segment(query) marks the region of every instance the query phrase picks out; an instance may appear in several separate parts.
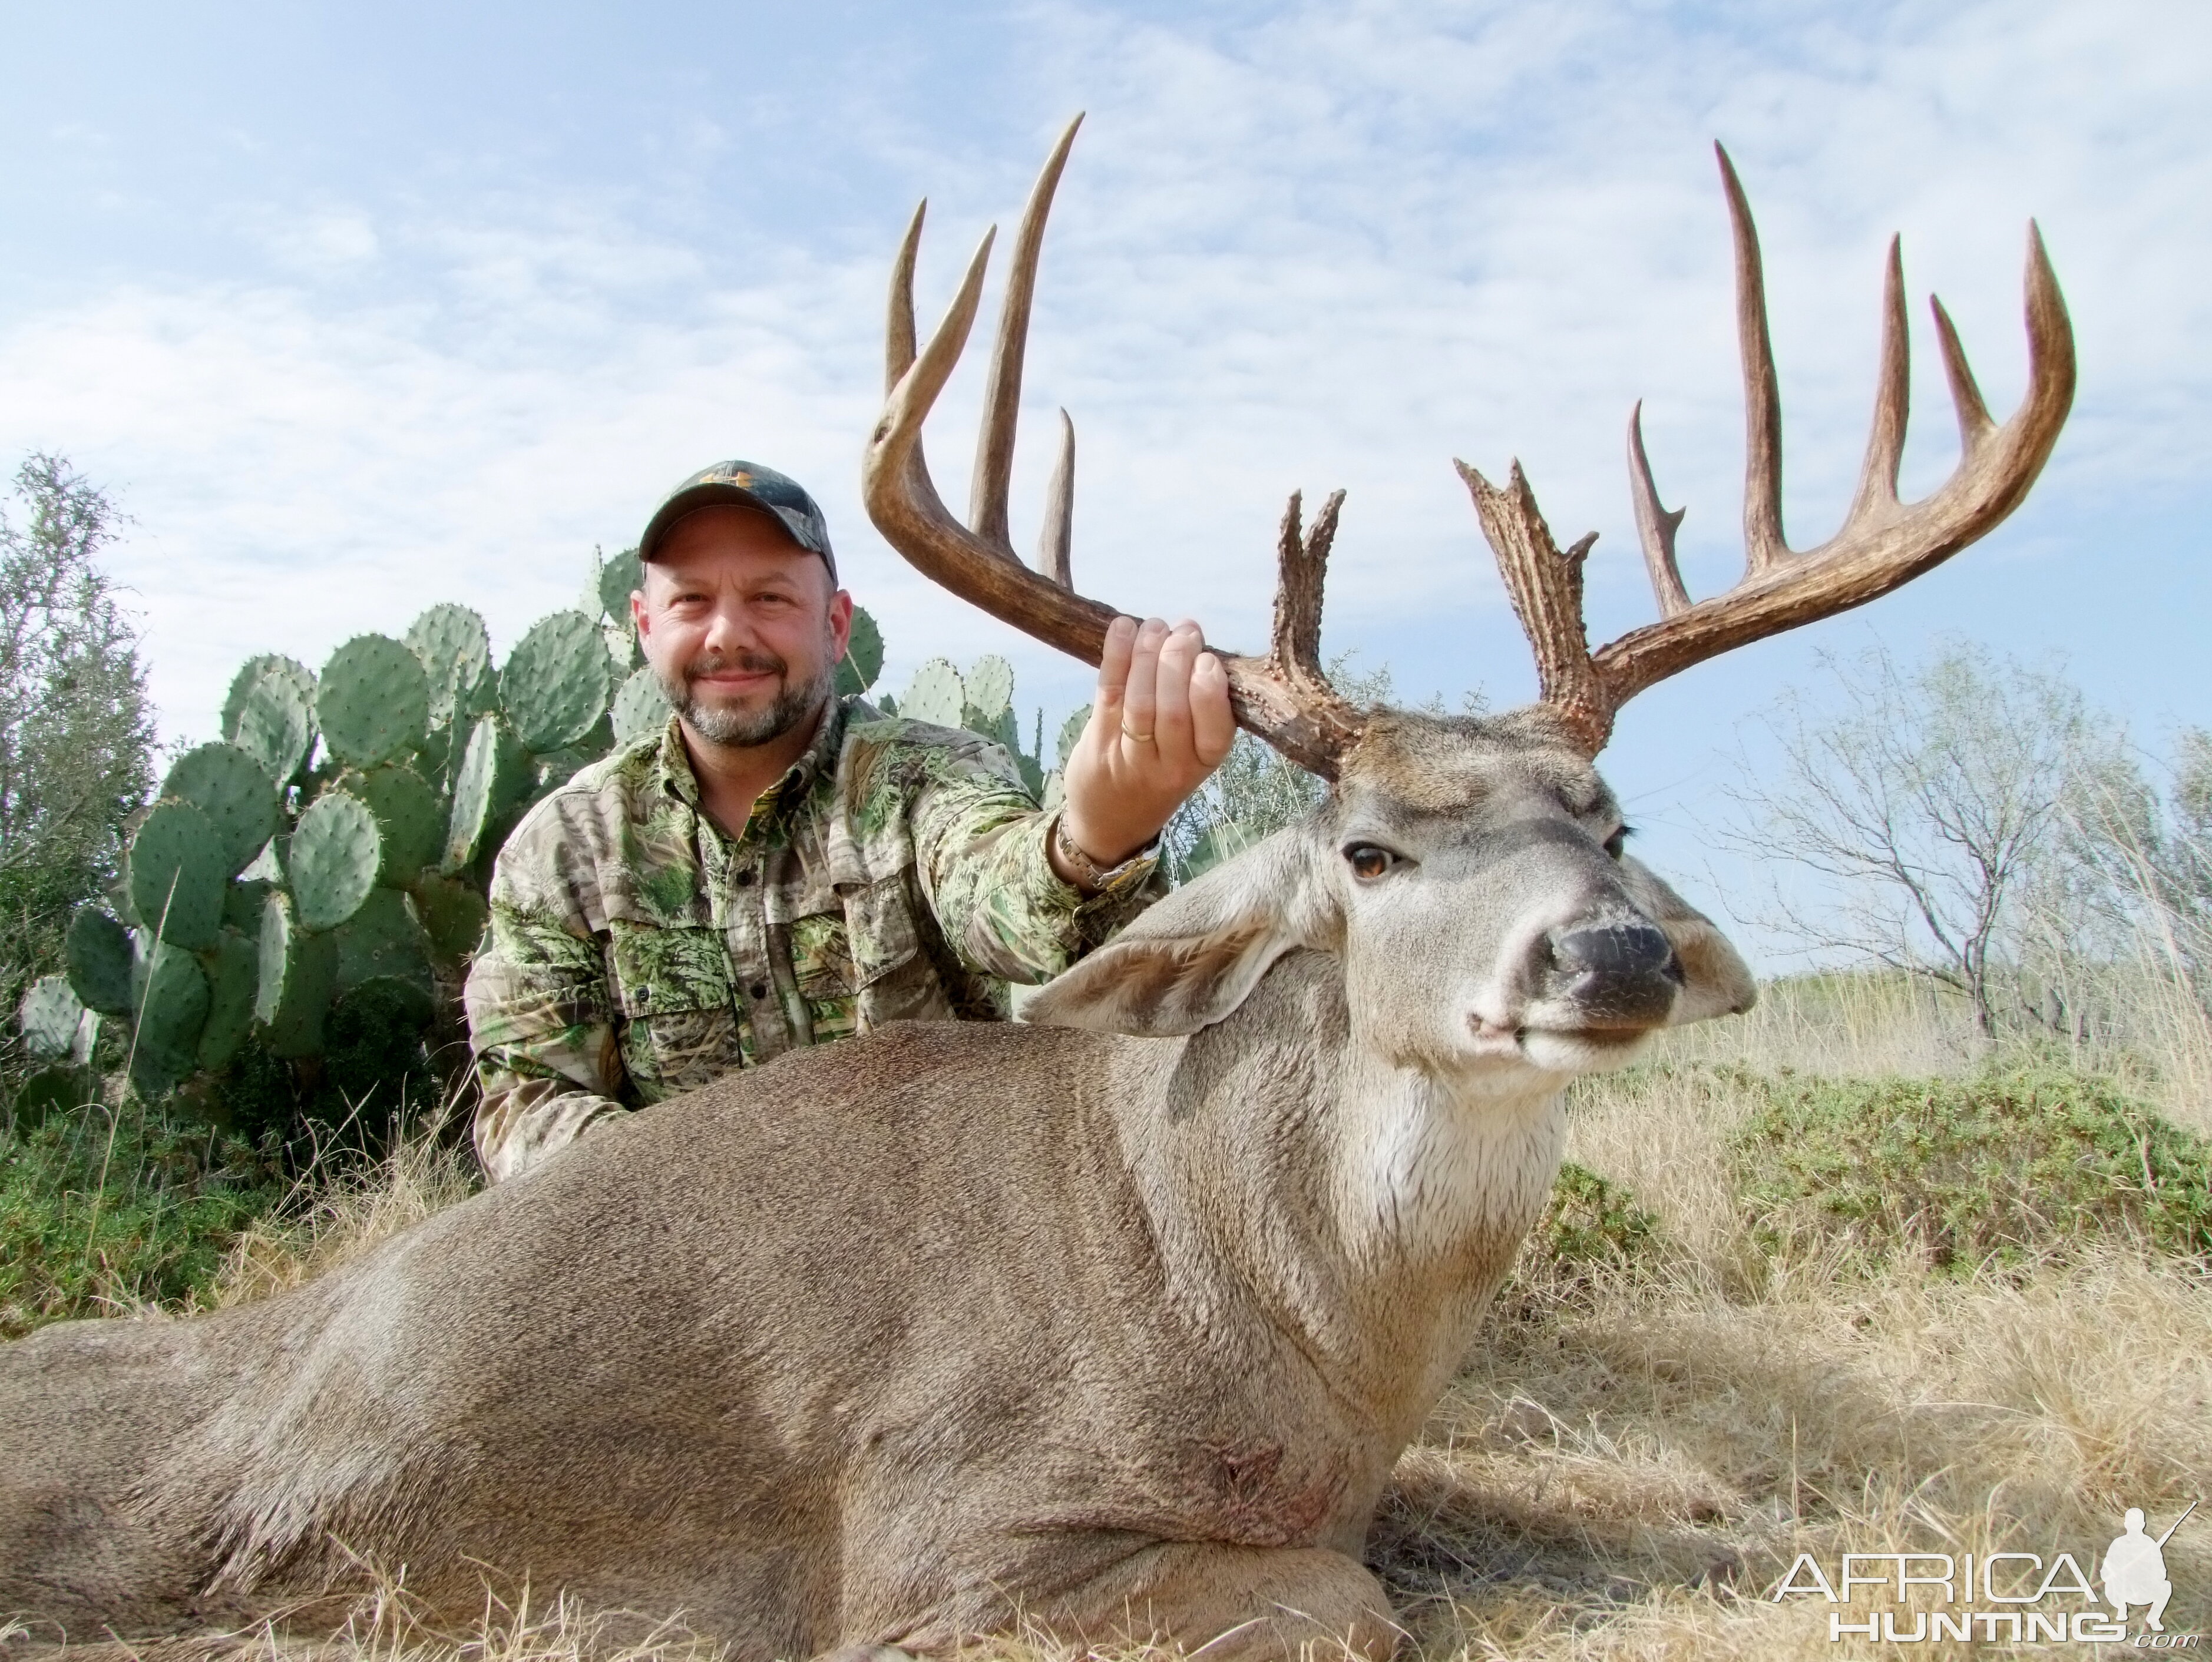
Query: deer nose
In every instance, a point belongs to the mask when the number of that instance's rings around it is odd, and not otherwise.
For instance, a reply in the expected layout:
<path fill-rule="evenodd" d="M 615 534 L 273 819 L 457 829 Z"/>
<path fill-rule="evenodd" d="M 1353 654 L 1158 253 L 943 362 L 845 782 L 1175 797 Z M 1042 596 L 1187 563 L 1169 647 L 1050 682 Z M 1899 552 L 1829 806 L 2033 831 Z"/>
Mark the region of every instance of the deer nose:
<path fill-rule="evenodd" d="M 1670 939 L 1657 927 L 1639 920 L 1576 928 L 1551 933 L 1547 942 L 1565 994 L 1577 1004 L 1593 1027 L 1649 1028 L 1664 1023 L 1683 980 Z"/>

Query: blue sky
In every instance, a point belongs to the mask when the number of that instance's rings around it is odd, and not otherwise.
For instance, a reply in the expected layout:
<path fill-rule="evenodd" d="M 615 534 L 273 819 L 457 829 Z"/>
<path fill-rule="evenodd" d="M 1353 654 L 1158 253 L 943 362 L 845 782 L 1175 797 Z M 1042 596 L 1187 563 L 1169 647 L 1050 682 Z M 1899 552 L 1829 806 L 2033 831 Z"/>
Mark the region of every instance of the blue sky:
<path fill-rule="evenodd" d="M 1562 541 L 1595 527 L 1590 627 L 1605 639 L 1650 617 L 1620 458 L 1624 420 L 1638 397 L 1665 499 L 1689 505 L 1683 559 L 1693 595 L 1723 586 L 1740 567 L 1741 427 L 1723 215 L 1709 144 L 1729 143 L 1760 217 L 1785 406 L 1788 523 L 1801 547 L 1828 536 L 1850 490 L 1869 415 L 1882 247 L 1901 231 L 1917 331 L 1907 494 L 1933 488 L 1956 452 L 1923 298 L 1941 291 L 2000 412 L 2020 393 L 2024 223 L 2039 218 L 2077 325 L 2082 376 L 2074 417 L 2035 494 L 1988 541 L 1879 606 L 1693 670 L 1631 706 L 1605 763 L 1657 863 L 1692 880 L 1741 727 L 1830 651 L 1882 639 L 1910 656 L 1948 633 L 2029 658 L 2055 653 L 2154 750 L 2179 723 L 2212 723 L 2207 421 L 2212 381 L 2212 10 L 2189 3 L 1700 6 L 1565 0 L 1541 6 L 150 6 L 9 9 L 9 94 L 0 104 L 0 456 L 55 449 L 116 493 L 135 521 L 114 561 L 143 608 L 166 732 L 207 737 L 228 673 L 249 652 L 283 649 L 318 665 L 341 640 L 454 599 L 483 610 L 500 648 L 577 591 L 592 545 L 625 546 L 665 487 L 704 461 L 741 453 L 795 473 L 825 502 L 851 586 L 885 625 L 894 686 L 924 656 L 1008 652 L 1025 702 L 1080 702 L 1084 672 L 929 588 L 884 549 L 857 506 L 857 452 L 879 397 L 883 282 L 906 215 L 929 196 L 921 304 L 933 315 L 986 223 L 1010 224 L 1052 134 L 1077 109 L 1089 112 L 1047 246 L 1016 481 L 1017 538 L 1031 536 L 1055 404 L 1079 424 L 1078 583 L 1126 610 L 1196 614 L 1228 646 L 1263 640 L 1273 526 L 1289 489 L 1349 488 L 1324 646 L 1391 665 L 1401 690 L 1526 698 L 1534 676 L 1450 458 L 1498 476 L 1519 455 Z M 968 366 L 930 429 L 936 476 L 961 500 L 979 365 Z"/>

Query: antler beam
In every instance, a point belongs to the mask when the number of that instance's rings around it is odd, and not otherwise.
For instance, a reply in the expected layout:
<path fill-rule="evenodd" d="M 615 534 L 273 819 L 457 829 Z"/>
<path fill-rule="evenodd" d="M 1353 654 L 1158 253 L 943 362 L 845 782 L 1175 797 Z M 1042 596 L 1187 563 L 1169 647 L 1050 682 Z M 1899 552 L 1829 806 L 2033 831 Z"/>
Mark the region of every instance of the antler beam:
<path fill-rule="evenodd" d="M 1943 486 L 1916 505 L 1901 505 L 1896 489 L 1908 408 L 1908 356 L 1901 258 L 1893 239 L 1886 272 L 1881 355 L 1874 420 L 1857 488 L 1842 528 L 1830 541 L 1799 554 L 1788 548 L 1781 525 L 1781 416 L 1756 232 L 1745 194 L 1724 149 L 1716 146 L 1732 224 L 1747 418 L 1744 577 L 1727 592 L 1692 604 L 1681 583 L 1673 543 L 1684 511 L 1662 508 L 1644 453 L 1638 404 L 1629 426 L 1628 463 L 1638 531 L 1662 618 L 1590 652 L 1583 622 L 1581 562 L 1592 538 L 1559 552 L 1516 463 L 1503 491 L 1462 463 L 1459 464 L 1538 663 L 1542 695 L 1593 754 L 1605 743 L 1620 707 L 1656 682 L 1732 648 L 1865 604 L 1900 586 L 1985 535 L 2016 507 L 2039 474 L 2069 410 L 2076 377 L 2071 324 L 2038 229 L 2031 221 L 2025 284 L 2030 386 L 2019 409 L 2001 427 L 1991 421 L 1947 312 L 1930 300 L 1960 429 L 1961 460 Z"/>
<path fill-rule="evenodd" d="M 1081 116 L 1057 142 L 1030 195 L 1018 230 L 986 392 L 968 526 L 947 511 L 931 479 L 921 451 L 921 427 L 961 355 L 975 319 L 995 231 L 986 234 L 938 331 L 918 349 L 912 287 L 924 210 L 917 209 L 895 264 L 886 331 L 886 402 L 863 459 L 862 494 L 872 519 L 890 545 L 934 582 L 1035 638 L 1095 665 L 1115 610 L 1073 591 L 1070 560 L 1075 436 L 1064 410 L 1060 453 L 1052 477 L 1036 572 L 1021 563 L 1011 544 L 1007 502 L 1027 332 L 1046 219 Z M 1310 533 L 1300 536 L 1300 499 L 1294 494 L 1284 524 L 1273 649 L 1263 659 L 1221 652 L 1237 722 L 1303 767 L 1334 779 L 1341 754 L 1359 737 L 1365 719 L 1331 688 L 1317 661 L 1323 578 L 1342 492 L 1328 502 Z"/>

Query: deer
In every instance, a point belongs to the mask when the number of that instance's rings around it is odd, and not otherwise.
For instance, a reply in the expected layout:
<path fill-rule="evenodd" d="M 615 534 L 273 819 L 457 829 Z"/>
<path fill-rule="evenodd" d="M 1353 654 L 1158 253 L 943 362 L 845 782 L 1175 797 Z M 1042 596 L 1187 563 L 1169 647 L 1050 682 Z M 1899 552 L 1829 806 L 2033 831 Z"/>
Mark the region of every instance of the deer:
<path fill-rule="evenodd" d="M 1314 813 L 1187 884 L 1034 996 L 1022 1023 L 902 1023 L 741 1074 L 634 1115 L 289 1293 L 209 1315 L 59 1323 L 0 1351 L 0 1610 L 70 1635 L 171 1634 L 336 1611 L 379 1567 L 429 1611 L 465 1623 L 501 1580 L 653 1621 L 674 1616 L 743 1659 L 936 1657 L 994 1635 L 1091 1647 L 1152 1641 L 1222 1656 L 1390 1655 L 1401 1632 L 1361 1544 L 1396 1463 L 1457 1369 L 1554 1180 L 1571 1081 L 1628 1062 L 1658 1030 L 1750 1008 L 1755 983 L 1720 929 L 1624 850 L 1620 806 L 1594 767 L 1623 703 L 1658 680 L 1737 646 L 1874 600 L 1981 537 L 2020 503 L 2050 453 L 2073 396 L 2071 328 L 2038 231 L 2028 239 L 2028 391 L 2003 424 L 1990 420 L 1941 303 L 1935 313 L 1962 436 L 1956 471 L 1919 503 L 1897 498 L 1907 367 L 1901 264 L 1891 245 L 1875 417 L 1858 488 L 1838 536 L 1801 553 L 1783 540 L 1778 396 L 1751 210 L 1723 150 L 1748 421 L 1744 577 L 1724 593 L 1690 601 L 1633 414 L 1630 486 L 1661 619 L 1591 651 L 1580 604 L 1589 537 L 1558 548 L 1516 461 L 1503 488 L 1459 465 L 1539 668 L 1540 701 L 1498 716 L 1450 718 L 1352 705 L 1331 687 L 1318 657 L 1323 581 L 1343 494 L 1304 525 L 1298 496 L 1282 520 L 1271 649 L 1225 658 L 1239 724 L 1331 784 Z M 1006 505 L 1026 334 L 1046 218 L 1076 127 L 1054 148 L 1022 218 L 988 379 L 968 524 L 944 507 L 922 458 L 921 427 L 970 334 L 992 242 L 987 234 L 937 331 L 918 343 L 912 295 L 922 214 L 898 252 L 888 319 L 886 401 L 863 458 L 864 501 L 890 544 L 944 587 L 1043 642 L 1095 664 L 1114 610 L 1075 591 L 1070 569 L 1073 427 L 1066 420 L 1036 567 L 1012 549 Z"/>

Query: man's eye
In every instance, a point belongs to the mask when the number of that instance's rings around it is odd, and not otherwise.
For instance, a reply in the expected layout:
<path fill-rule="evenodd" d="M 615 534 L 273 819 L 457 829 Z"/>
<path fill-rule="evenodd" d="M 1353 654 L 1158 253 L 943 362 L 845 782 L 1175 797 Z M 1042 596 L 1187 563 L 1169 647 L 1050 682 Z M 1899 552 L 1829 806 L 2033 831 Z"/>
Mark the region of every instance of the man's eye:
<path fill-rule="evenodd" d="M 1364 881 L 1372 881 L 1383 876 L 1401 863 L 1401 856 L 1372 843 L 1358 843 L 1345 848 L 1344 853 L 1356 876 Z"/>

